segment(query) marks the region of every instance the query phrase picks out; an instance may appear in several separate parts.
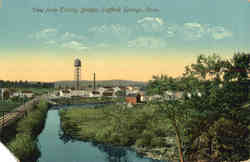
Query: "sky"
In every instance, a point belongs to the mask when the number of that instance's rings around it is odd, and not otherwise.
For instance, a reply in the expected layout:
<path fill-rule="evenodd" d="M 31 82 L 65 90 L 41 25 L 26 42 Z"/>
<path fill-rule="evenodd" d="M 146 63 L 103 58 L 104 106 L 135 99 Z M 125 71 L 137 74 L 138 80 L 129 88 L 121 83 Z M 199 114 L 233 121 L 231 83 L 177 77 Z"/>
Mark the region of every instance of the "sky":
<path fill-rule="evenodd" d="M 66 0 L 27 0 L 23 1 L 9 0 L 0 0 L 1 4 L 0 13 L 0 80 L 17 80 L 42 81 L 73 80 L 73 62 L 76 57 L 82 59 L 82 80 L 92 80 L 94 71 L 98 80 L 122 79 L 126 80 L 149 81 L 153 75 L 164 74 L 175 77 L 182 75 L 185 66 L 195 62 L 197 56 L 201 54 L 209 55 L 215 53 L 224 57 L 230 57 L 236 52 L 250 52 L 250 2 L 246 0 L 140 0 L 76 0 L 72 1 Z"/>

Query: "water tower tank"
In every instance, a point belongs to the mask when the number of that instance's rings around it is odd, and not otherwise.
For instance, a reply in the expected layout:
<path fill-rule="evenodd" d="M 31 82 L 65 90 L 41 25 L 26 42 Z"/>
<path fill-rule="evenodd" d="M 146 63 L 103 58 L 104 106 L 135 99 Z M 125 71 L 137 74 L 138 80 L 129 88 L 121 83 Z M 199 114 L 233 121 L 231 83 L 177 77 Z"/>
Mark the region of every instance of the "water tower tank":
<path fill-rule="evenodd" d="M 76 60 L 75 58 L 74 65 L 76 67 L 81 67 L 81 60 L 77 58 Z"/>

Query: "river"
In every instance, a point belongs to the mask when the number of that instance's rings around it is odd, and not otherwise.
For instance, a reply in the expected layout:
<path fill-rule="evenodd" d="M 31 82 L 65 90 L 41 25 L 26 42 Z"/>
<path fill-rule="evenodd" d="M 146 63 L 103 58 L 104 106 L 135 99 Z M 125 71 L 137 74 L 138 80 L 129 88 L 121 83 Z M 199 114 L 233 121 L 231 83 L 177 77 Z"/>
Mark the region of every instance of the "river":
<path fill-rule="evenodd" d="M 52 108 L 48 113 L 44 130 L 42 132 L 38 137 L 41 156 L 38 160 L 38 162 L 162 162 L 164 161 L 155 160 L 148 158 L 143 157 L 139 155 L 134 151 L 128 148 L 124 147 L 116 147 L 108 145 L 96 144 L 92 142 L 74 141 L 71 140 L 67 142 L 60 137 L 61 128 L 60 127 L 60 119 L 58 110 Z M 66 108 L 68 107 L 63 107 Z"/>

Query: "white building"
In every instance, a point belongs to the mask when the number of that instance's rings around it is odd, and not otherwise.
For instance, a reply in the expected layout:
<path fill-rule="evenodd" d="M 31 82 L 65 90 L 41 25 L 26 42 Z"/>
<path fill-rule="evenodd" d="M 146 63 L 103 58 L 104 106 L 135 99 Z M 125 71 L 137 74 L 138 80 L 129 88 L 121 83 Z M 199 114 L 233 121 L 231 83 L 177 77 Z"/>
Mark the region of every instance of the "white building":
<path fill-rule="evenodd" d="M 117 87 L 114 87 L 113 89 L 115 93 L 122 90 L 120 89 L 122 88 Z"/>
<path fill-rule="evenodd" d="M 32 98 L 34 95 L 32 91 L 20 91 L 18 92 L 14 92 L 11 97 L 23 97 Z"/>
<path fill-rule="evenodd" d="M 96 90 L 97 91 L 98 91 L 102 97 L 104 91 L 106 91 L 106 88 L 101 87 Z"/>
<path fill-rule="evenodd" d="M 91 97 L 92 95 L 92 93 L 88 91 L 80 90 L 72 90 L 70 93 L 71 96 L 75 96 L 86 97 Z"/>
<path fill-rule="evenodd" d="M 71 94 L 69 90 L 60 90 L 59 92 L 59 96 L 62 97 L 70 98 L 71 96 Z"/>
<path fill-rule="evenodd" d="M 160 95 L 154 95 L 152 96 L 148 96 L 147 99 L 149 101 L 158 100 L 156 99 L 161 99 L 163 97 Z"/>

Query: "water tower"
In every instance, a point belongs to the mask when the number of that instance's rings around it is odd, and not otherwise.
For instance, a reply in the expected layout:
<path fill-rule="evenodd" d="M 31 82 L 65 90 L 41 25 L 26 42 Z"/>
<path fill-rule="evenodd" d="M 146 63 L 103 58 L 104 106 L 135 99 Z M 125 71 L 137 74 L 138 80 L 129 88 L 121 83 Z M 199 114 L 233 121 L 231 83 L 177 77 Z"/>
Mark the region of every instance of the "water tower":
<path fill-rule="evenodd" d="M 81 60 L 78 58 L 77 57 L 74 61 L 74 65 L 75 69 L 74 73 L 75 87 L 76 90 L 79 90 L 80 88 L 81 73 Z"/>

